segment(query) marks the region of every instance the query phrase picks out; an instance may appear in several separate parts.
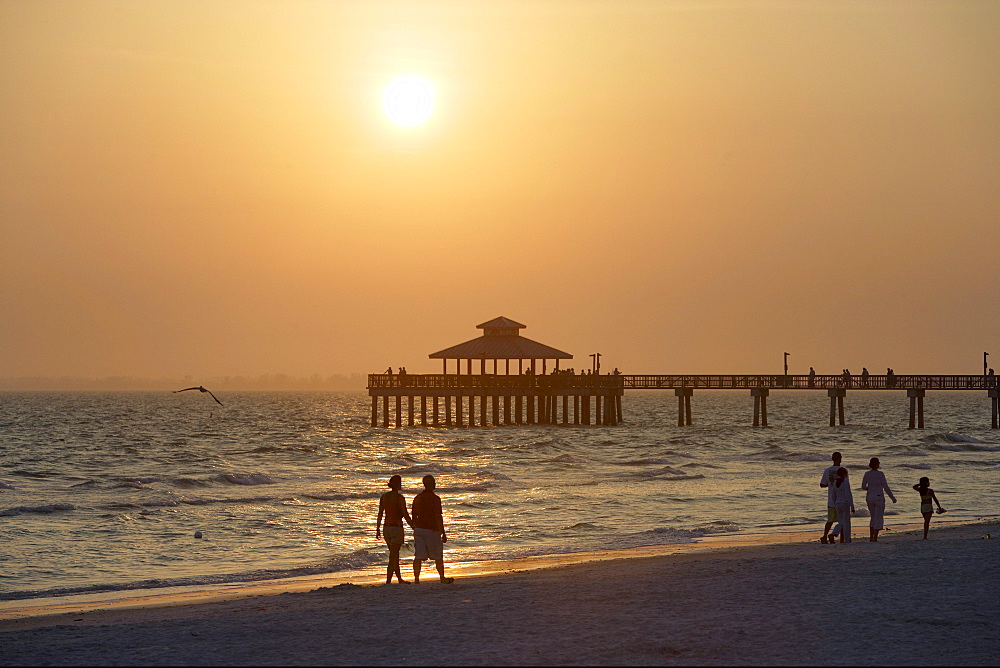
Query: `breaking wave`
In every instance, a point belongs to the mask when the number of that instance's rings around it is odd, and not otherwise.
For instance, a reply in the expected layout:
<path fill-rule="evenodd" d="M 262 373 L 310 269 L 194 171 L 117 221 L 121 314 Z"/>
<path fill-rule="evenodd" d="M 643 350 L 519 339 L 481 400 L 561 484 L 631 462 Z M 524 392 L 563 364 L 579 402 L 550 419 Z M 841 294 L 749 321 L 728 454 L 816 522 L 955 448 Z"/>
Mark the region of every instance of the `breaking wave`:
<path fill-rule="evenodd" d="M 48 514 L 60 511 L 71 511 L 76 509 L 75 505 L 62 503 L 51 504 L 36 506 L 19 506 L 0 510 L 0 517 L 5 517 L 16 516 L 27 513 L 35 513 Z"/>
<path fill-rule="evenodd" d="M 274 484 L 277 482 L 268 475 L 261 473 L 249 473 L 247 474 L 238 473 L 234 474 L 221 474 L 210 478 L 216 481 L 248 486 L 266 484 Z"/>
<path fill-rule="evenodd" d="M 46 597 L 57 597 L 79 594 L 164 588 L 169 587 L 208 585 L 261 581 L 324 574 L 365 568 L 385 560 L 384 554 L 379 550 L 362 549 L 351 553 L 334 557 L 318 565 L 283 569 L 263 569 L 234 573 L 187 577 L 151 579 L 130 582 L 97 584 L 75 587 L 56 588 L 43 590 L 28 590 L 12 592 L 0 592 L 0 600 L 17 600 Z"/>

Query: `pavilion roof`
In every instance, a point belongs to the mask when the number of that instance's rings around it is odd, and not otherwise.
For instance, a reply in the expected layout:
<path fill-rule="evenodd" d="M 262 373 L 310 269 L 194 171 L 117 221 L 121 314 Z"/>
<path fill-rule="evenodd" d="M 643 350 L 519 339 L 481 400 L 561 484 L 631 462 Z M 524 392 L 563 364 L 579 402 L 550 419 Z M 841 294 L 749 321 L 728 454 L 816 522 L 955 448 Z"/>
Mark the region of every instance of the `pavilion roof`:
<path fill-rule="evenodd" d="M 428 355 L 433 359 L 573 359 L 572 355 L 519 335 L 489 336 L 485 335 Z"/>

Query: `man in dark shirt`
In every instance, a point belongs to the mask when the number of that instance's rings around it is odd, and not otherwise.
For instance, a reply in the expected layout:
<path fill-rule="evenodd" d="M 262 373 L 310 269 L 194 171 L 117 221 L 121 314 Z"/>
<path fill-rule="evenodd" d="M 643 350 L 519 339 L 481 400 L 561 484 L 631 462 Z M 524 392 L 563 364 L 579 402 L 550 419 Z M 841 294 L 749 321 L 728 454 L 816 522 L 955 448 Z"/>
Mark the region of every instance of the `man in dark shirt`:
<path fill-rule="evenodd" d="M 443 523 L 441 499 L 434 492 L 436 481 L 432 475 L 425 475 L 422 480 L 425 490 L 413 498 L 411 509 L 411 514 L 414 537 L 415 558 L 413 563 L 414 581 L 418 584 L 422 563 L 426 559 L 434 559 L 441 582 L 450 584 L 455 579 L 451 577 L 446 578 L 444 574 L 443 543 L 448 542 Z"/>

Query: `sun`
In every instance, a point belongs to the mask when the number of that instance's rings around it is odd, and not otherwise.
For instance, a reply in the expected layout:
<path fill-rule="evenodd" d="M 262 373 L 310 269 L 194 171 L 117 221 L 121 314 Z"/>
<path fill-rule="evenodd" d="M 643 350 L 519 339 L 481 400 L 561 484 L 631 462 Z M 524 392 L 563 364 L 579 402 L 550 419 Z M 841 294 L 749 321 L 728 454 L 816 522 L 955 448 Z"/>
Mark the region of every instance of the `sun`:
<path fill-rule="evenodd" d="M 384 91 L 383 98 L 383 106 L 390 119 L 398 125 L 410 127 L 424 123 L 432 114 L 434 107 L 434 88 L 427 80 L 413 75 L 404 75 L 396 78 L 388 84 Z"/>

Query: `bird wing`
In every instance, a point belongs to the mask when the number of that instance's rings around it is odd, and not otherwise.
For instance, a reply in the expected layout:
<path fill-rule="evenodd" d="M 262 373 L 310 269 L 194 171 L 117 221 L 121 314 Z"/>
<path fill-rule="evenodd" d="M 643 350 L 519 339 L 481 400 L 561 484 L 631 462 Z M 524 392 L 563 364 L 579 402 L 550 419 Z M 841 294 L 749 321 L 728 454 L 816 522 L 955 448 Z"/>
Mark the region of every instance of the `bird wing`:
<path fill-rule="evenodd" d="M 201 390 L 201 388 L 197 386 L 196 387 L 192 387 L 186 388 L 180 390 L 174 391 L 174 393 L 186 391 L 191 390 Z"/>
<path fill-rule="evenodd" d="M 219 401 L 211 391 L 206 389 L 204 391 L 209 393 L 212 397 L 219 405 L 223 405 L 221 401 Z"/>

